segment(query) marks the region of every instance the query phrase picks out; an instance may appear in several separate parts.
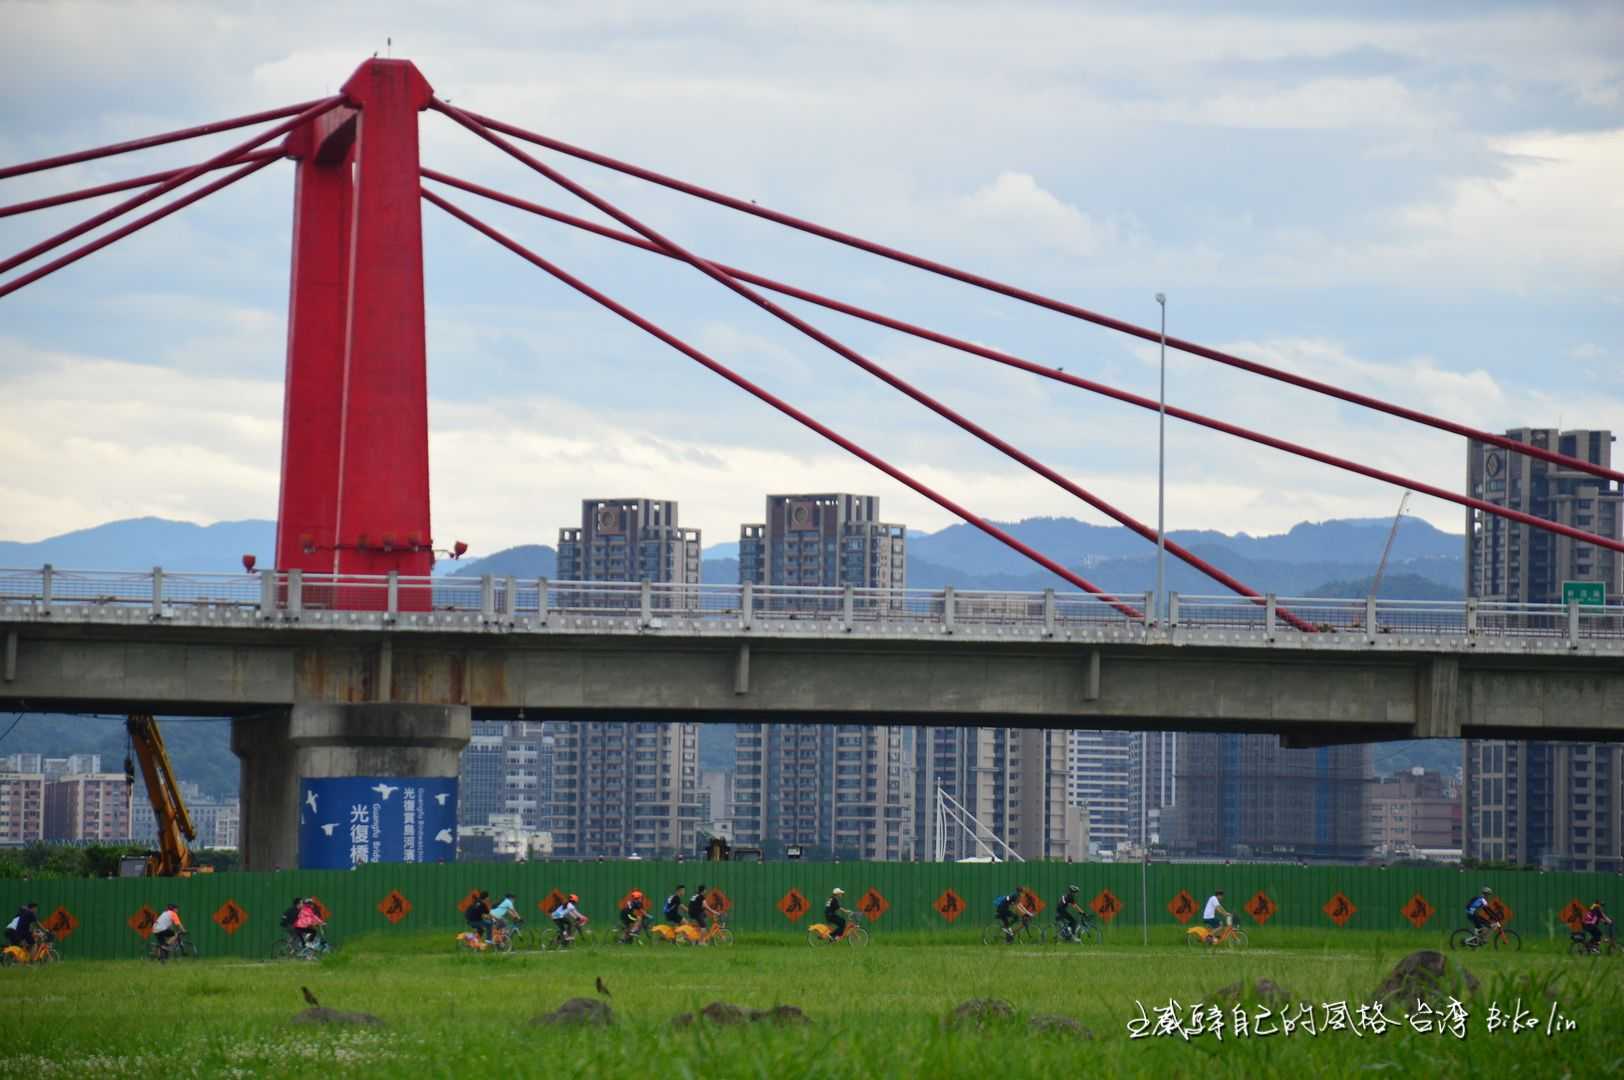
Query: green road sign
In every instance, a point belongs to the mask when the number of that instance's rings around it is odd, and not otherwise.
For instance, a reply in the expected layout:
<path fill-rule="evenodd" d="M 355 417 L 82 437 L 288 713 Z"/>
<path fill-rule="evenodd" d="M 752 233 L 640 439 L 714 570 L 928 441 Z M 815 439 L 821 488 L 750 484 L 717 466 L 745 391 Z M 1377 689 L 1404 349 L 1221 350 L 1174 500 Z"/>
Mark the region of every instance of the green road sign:
<path fill-rule="evenodd" d="M 1606 591 L 1604 582 L 1576 581 L 1563 581 L 1562 586 L 1562 601 L 1564 605 L 1577 603 L 1583 606 L 1604 606 L 1606 602 Z"/>

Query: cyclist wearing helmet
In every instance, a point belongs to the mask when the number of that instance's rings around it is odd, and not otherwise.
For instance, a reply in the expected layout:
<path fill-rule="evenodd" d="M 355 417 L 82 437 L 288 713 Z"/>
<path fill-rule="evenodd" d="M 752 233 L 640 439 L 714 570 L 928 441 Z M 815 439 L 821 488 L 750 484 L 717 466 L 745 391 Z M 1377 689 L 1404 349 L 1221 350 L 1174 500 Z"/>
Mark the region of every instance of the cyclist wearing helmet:
<path fill-rule="evenodd" d="M 620 937 L 621 942 L 628 942 L 642 927 L 646 906 L 644 894 L 639 890 L 633 889 L 619 913 L 621 926 Z"/>
<path fill-rule="evenodd" d="M 1489 906 L 1489 898 L 1494 894 L 1491 888 L 1484 886 L 1478 895 L 1471 900 L 1466 907 L 1466 913 L 1478 937 L 1482 938 L 1485 932 L 1492 928 L 1494 924 Z"/>
<path fill-rule="evenodd" d="M 843 907 L 844 890 L 837 886 L 832 892 L 825 906 L 825 918 L 830 928 L 832 940 L 840 940 L 844 935 L 848 926 L 848 919 L 852 913 Z"/>
<path fill-rule="evenodd" d="M 1064 937 L 1068 939 L 1075 937 L 1083 914 L 1077 899 L 1080 891 L 1079 886 L 1072 883 L 1055 905 L 1055 919 L 1057 927 L 1061 929 Z"/>
<path fill-rule="evenodd" d="M 579 896 L 571 892 L 567 899 L 554 908 L 551 915 L 559 931 L 561 945 L 567 945 L 575 936 L 579 928 L 587 923 L 587 917 L 578 909 Z"/>

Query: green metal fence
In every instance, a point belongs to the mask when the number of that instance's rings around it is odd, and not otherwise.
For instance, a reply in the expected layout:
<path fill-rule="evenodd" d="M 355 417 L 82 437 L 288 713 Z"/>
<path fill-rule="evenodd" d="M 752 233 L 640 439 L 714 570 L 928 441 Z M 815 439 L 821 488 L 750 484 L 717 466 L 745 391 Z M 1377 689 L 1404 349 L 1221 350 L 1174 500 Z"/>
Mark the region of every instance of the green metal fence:
<path fill-rule="evenodd" d="M 906 930 L 964 934 L 992 920 L 994 897 L 1020 884 L 1048 905 L 1070 882 L 1081 886 L 1083 901 L 1105 915 L 1106 935 L 1137 933 L 1142 901 L 1153 925 L 1172 926 L 1200 914 L 1200 904 L 1218 887 L 1243 925 L 1413 931 L 1434 941 L 1462 922 L 1464 903 L 1487 883 L 1510 911 L 1510 923 L 1530 939 L 1565 932 L 1561 918 L 1572 902 L 1619 899 L 1624 880 L 1614 875 L 1271 865 L 1152 864 L 1144 901 L 1138 864 L 674 863 L 619 861 L 521 864 L 375 865 L 348 871 L 207 874 L 189 879 L 0 881 L 0 908 L 9 914 L 25 901 L 38 900 L 42 917 L 63 933 L 65 955 L 101 958 L 136 956 L 144 949 L 139 916 L 175 902 L 204 955 L 266 956 L 279 934 L 276 920 L 295 895 L 317 895 L 328 908 L 335 940 L 373 932 L 454 929 L 460 925 L 458 902 L 474 888 L 517 893 L 523 909 L 539 919 L 538 903 L 554 890 L 579 893 L 583 910 L 601 924 L 612 923 L 617 903 L 634 887 L 647 892 L 655 909 L 677 882 L 721 888 L 732 905 L 731 924 L 738 930 L 798 933 L 818 918 L 832 887 L 844 887 L 847 905 L 872 917 L 875 931 Z M 393 893 L 404 901 L 392 912 Z"/>

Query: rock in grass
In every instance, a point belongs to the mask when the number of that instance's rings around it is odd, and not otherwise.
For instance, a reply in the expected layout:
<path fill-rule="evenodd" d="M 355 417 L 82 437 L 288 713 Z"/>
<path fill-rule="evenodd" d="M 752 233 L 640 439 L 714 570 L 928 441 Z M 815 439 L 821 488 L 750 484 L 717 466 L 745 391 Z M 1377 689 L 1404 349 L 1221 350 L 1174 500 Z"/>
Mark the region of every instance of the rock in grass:
<path fill-rule="evenodd" d="M 1007 1021 L 1013 1018 L 1015 1010 L 1009 1002 L 1001 999 L 978 998 L 965 1001 L 955 1008 L 944 1020 L 944 1026 L 951 1028 L 971 1025 L 979 1027 L 992 1023 Z"/>
<path fill-rule="evenodd" d="M 1289 1003 L 1295 997 L 1292 993 L 1270 979 L 1261 978 L 1256 980 L 1250 989 L 1250 995 L 1253 1000 L 1274 1007 Z M 1207 1000 L 1208 1004 L 1234 1005 L 1240 1003 L 1249 993 L 1244 979 L 1220 988 L 1212 993 Z"/>
<path fill-rule="evenodd" d="M 1040 1014 L 1029 1018 L 1028 1027 L 1034 1034 L 1044 1034 L 1070 1036 L 1082 1039 L 1093 1039 L 1093 1032 L 1075 1019 L 1057 1015 Z"/>
<path fill-rule="evenodd" d="M 529 1022 L 534 1026 L 606 1026 L 614 1023 L 613 1010 L 606 1004 L 597 1000 L 577 997 L 569 999 L 552 1012 L 535 1017 Z"/>
<path fill-rule="evenodd" d="M 767 1010 L 750 1009 L 724 1002 L 712 1002 L 697 1013 L 684 1013 L 674 1017 L 671 1023 L 673 1027 L 682 1028 L 689 1027 L 701 1020 L 721 1026 L 733 1026 L 748 1023 L 767 1023 L 782 1026 L 803 1025 L 811 1022 L 801 1009 L 792 1005 L 779 1005 Z"/>
<path fill-rule="evenodd" d="M 1372 996 L 1386 1003 L 1405 1005 L 1419 1000 L 1438 1002 L 1449 995 L 1461 1000 L 1477 991 L 1479 982 L 1462 964 L 1451 962 L 1449 958 L 1435 950 L 1419 950 L 1402 959 Z"/>
<path fill-rule="evenodd" d="M 296 1014 L 291 1023 L 298 1024 L 380 1025 L 384 1023 L 382 1019 L 369 1013 L 344 1011 L 321 1006 L 314 1006 Z"/>

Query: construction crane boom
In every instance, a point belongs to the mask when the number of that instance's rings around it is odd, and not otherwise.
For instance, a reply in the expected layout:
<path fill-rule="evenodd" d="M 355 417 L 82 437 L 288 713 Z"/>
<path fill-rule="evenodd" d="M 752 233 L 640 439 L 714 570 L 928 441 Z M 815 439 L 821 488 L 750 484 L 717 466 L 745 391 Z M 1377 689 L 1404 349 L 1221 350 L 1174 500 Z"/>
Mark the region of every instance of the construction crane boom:
<path fill-rule="evenodd" d="M 146 714 L 134 714 L 127 718 L 126 726 L 134 756 L 139 762 L 148 797 L 157 822 L 158 850 L 148 856 L 147 876 L 187 876 L 205 869 L 196 866 L 188 842 L 195 840 L 195 828 L 182 798 L 172 765 L 154 717 Z M 133 784 L 133 770 L 127 766 L 127 775 Z"/>
<path fill-rule="evenodd" d="M 1394 518 L 1377 568 L 1370 587 L 1369 596 L 1373 598 L 1379 597 L 1379 591 L 1382 579 L 1385 571 L 1402 517 L 1406 510 L 1412 492 L 1406 490 L 1403 494 L 1398 510 Z"/>

